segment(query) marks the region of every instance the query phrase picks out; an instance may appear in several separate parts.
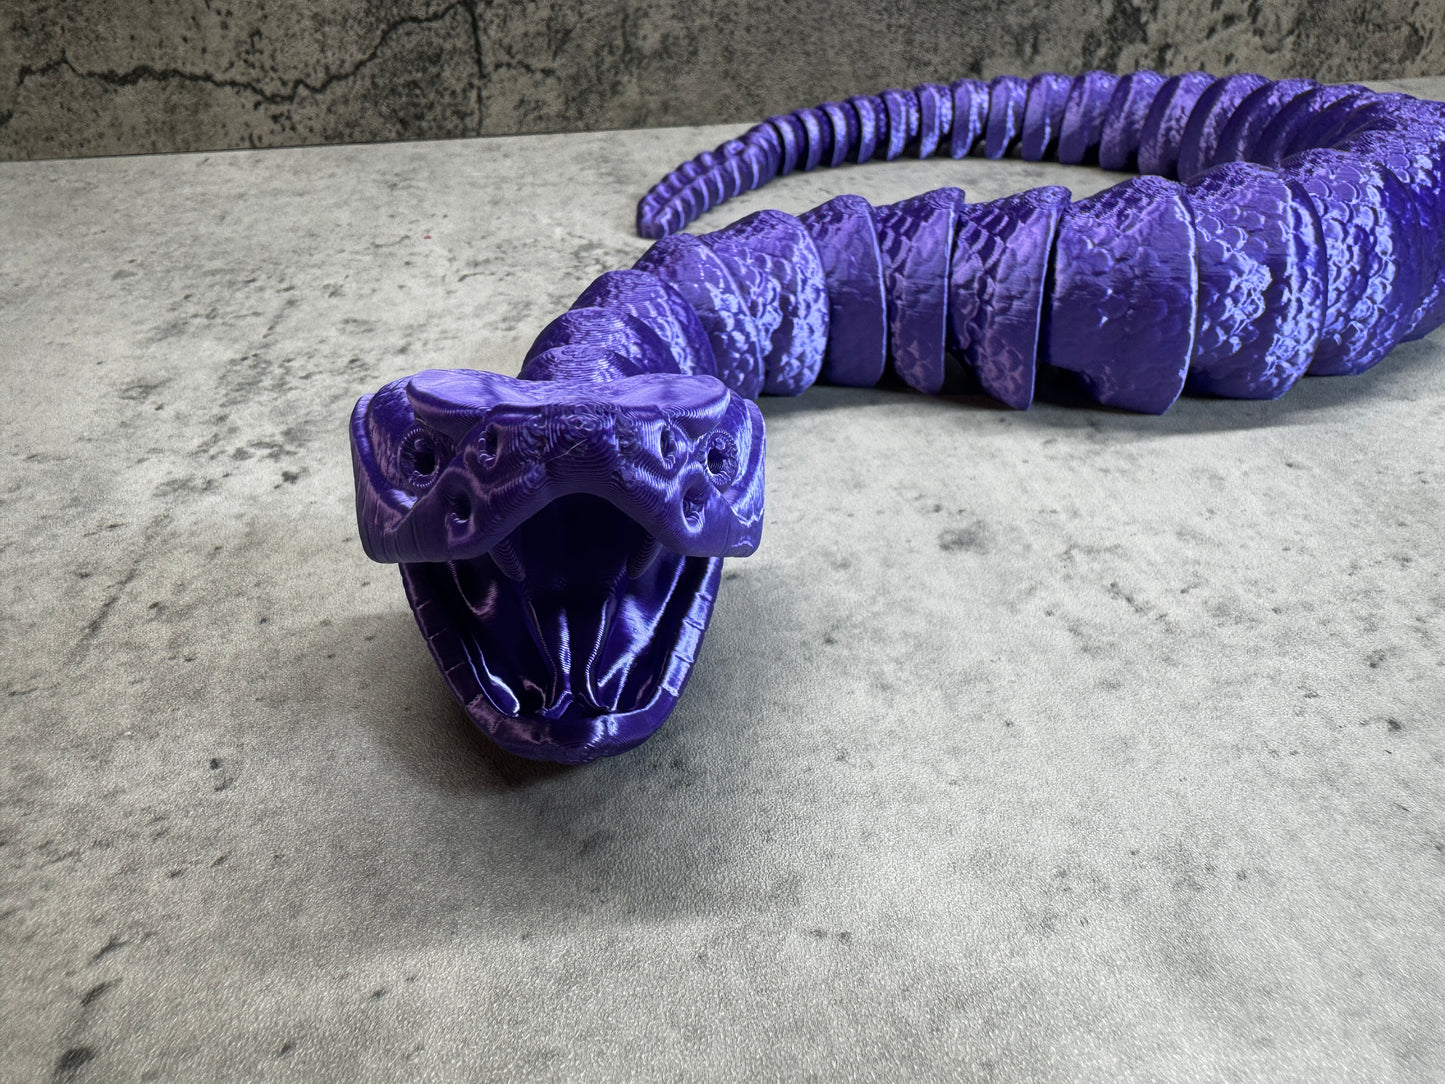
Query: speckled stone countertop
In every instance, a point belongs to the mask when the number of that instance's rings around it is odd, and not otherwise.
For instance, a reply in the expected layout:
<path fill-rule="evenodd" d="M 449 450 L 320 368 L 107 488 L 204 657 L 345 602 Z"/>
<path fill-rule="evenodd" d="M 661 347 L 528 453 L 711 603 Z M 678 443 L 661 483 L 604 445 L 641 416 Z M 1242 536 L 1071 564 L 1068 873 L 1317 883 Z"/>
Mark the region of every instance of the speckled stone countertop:
<path fill-rule="evenodd" d="M 345 419 L 357 395 L 424 366 L 515 369 L 532 336 L 602 270 L 629 265 L 647 244 L 630 233 L 635 198 L 677 161 L 736 132 L 733 127 L 0 165 L 0 373 L 3 738 L 3 1080 L 498 1080 L 1433 1081 L 1445 1071 L 1445 578 L 1445 333 L 1402 346 L 1362 378 L 1307 380 L 1278 403 L 1184 399 L 1160 419 L 1045 402 L 1021 415 L 978 400 L 827 388 L 764 404 L 770 439 L 767 531 L 755 557 L 732 562 L 700 662 L 682 704 L 657 737 L 632 754 L 571 771 L 510 760 L 473 733 L 441 685 L 391 569 L 367 562 L 356 539 Z M 1118 176 L 1028 163 L 931 160 L 795 175 L 712 213 L 703 230 L 765 205 L 796 212 L 846 190 L 883 202 L 955 182 L 977 200 L 1052 181 L 1086 195 Z M 1405 87 L 1442 97 L 1445 79 Z"/>

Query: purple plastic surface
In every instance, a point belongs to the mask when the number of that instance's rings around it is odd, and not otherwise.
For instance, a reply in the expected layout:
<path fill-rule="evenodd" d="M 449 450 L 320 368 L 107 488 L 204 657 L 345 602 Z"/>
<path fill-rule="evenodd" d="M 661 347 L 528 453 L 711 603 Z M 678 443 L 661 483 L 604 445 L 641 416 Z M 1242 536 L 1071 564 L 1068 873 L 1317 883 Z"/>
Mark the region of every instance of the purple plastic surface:
<path fill-rule="evenodd" d="M 1199 295 L 1195 345 L 1186 386 L 1191 391 L 1231 397 L 1273 399 L 1283 394 L 1305 371 L 1314 356 L 1324 322 L 1326 286 L 1326 248 L 1312 200 L 1299 183 L 1265 167 L 1248 163 L 1229 163 L 1213 168 L 1186 188 L 1198 245 Z"/>
<path fill-rule="evenodd" d="M 1408 341 L 1421 337 L 1445 322 L 1445 219 L 1445 138 L 1428 136 L 1421 132 L 1382 133 L 1374 132 L 1355 137 L 1345 143 L 1351 153 L 1362 155 L 1386 168 L 1408 187 L 1415 204 L 1419 228 L 1421 296 L 1408 320 L 1402 339 Z"/>
<path fill-rule="evenodd" d="M 865 162 L 875 156 L 880 142 L 887 138 L 887 111 L 881 99 L 873 96 L 855 96 L 847 99 L 847 104 L 852 107 L 858 122 L 857 142 L 849 160 L 856 162 Z"/>
<path fill-rule="evenodd" d="M 1294 98 L 1269 121 L 1255 141 L 1252 160 L 1270 166 L 1277 166 L 1292 154 L 1321 145 L 1310 140 L 1310 132 L 1324 113 L 1342 102 L 1357 102 L 1360 95 L 1368 93 L 1366 89 L 1356 85 L 1347 84 L 1315 87 Z"/>
<path fill-rule="evenodd" d="M 832 140 L 832 124 L 828 116 L 819 109 L 811 108 L 795 110 L 793 115 L 798 121 L 805 136 L 800 146 L 799 163 L 797 168 L 810 172 L 821 164 Z"/>
<path fill-rule="evenodd" d="M 989 92 L 987 83 L 971 79 L 961 79 L 950 84 L 950 93 L 953 109 L 953 126 L 950 136 L 950 157 L 957 158 L 968 156 L 986 131 L 989 108 Z"/>
<path fill-rule="evenodd" d="M 924 393 L 936 393 L 943 385 L 948 301 L 948 274 L 957 210 L 964 200 L 962 189 L 943 188 L 891 205 L 875 208 L 887 306 L 890 357 L 896 373 L 910 386 Z"/>
<path fill-rule="evenodd" d="M 429 371 L 389 384 L 358 402 L 351 427 L 359 531 L 368 556 L 400 564 L 407 597 L 447 685 L 477 726 L 513 753 L 574 764 L 629 749 L 658 727 L 683 691 L 713 607 L 723 557 L 749 554 L 761 538 L 764 434 L 756 394 L 799 394 L 816 380 L 867 386 L 883 378 L 889 360 L 907 385 L 928 392 L 942 389 L 948 350 L 1003 405 L 1029 407 L 1041 359 L 1075 373 L 1090 396 L 1118 408 L 1162 413 L 1184 389 L 1208 395 L 1273 399 L 1304 375 L 1356 373 L 1378 363 L 1394 345 L 1445 323 L 1445 105 L 1302 80 L 1095 72 L 922 85 L 775 116 L 667 173 L 637 204 L 638 233 L 661 238 L 631 269 L 606 272 L 537 335 L 517 379 L 474 371 Z M 712 206 L 791 170 L 946 149 L 957 158 L 982 143 L 986 152 L 1155 170 L 1076 203 L 1057 185 L 971 206 L 952 188 L 875 209 L 859 196 L 840 196 L 797 217 L 765 210 L 703 237 L 674 233 Z"/>
<path fill-rule="evenodd" d="M 769 118 L 765 123 L 772 127 L 779 140 L 781 151 L 779 174 L 784 175 L 791 173 L 797 168 L 801 148 L 806 137 L 801 123 L 792 115 L 779 115 Z"/>
<path fill-rule="evenodd" d="M 1413 111 L 1410 107 L 1424 104 L 1408 96 L 1394 93 L 1380 93 L 1367 92 L 1341 100 L 1328 108 L 1307 127 L 1304 149 L 1345 149 L 1356 135 L 1378 131 L 1383 127 L 1393 130 L 1396 115 L 1402 113 L 1408 118 Z"/>
<path fill-rule="evenodd" d="M 594 347 L 600 355 L 611 354 L 621 358 L 630 372 L 681 372 L 669 346 L 652 328 L 629 313 L 610 307 L 574 307 L 557 317 L 543 329 L 524 357 L 523 370 L 535 358 L 554 348 L 570 346 Z"/>
<path fill-rule="evenodd" d="M 1141 131 L 1137 158 L 1138 172 L 1158 175 L 1173 179 L 1177 178 L 1177 163 L 1184 129 L 1200 97 L 1215 82 L 1214 77 L 1204 72 L 1195 71 L 1169 78 L 1159 88 L 1145 118 Z"/>
<path fill-rule="evenodd" d="M 1234 161 L 1258 161 L 1256 155 L 1257 143 L 1280 113 L 1297 98 L 1318 86 L 1313 80 L 1295 79 L 1263 84 L 1241 101 L 1219 133 L 1212 164 Z"/>
<path fill-rule="evenodd" d="M 769 179 L 777 175 L 781 167 L 783 153 L 780 135 L 772 125 L 765 123 L 759 123 L 747 131 L 741 138 L 742 142 L 759 148 L 768 158 Z"/>
<path fill-rule="evenodd" d="M 451 690 L 476 724 L 513 753 L 566 762 L 583 762 L 636 745 L 661 724 L 685 682 L 711 610 L 721 556 L 750 554 L 759 542 L 762 515 L 763 427 L 758 409 L 711 377 L 651 373 L 613 380 L 525 381 L 485 372 L 430 370 L 389 384 L 356 404 L 351 427 L 359 526 L 365 552 L 374 559 L 399 562 L 419 625 Z"/>
<path fill-rule="evenodd" d="M 1289 159 L 1282 175 L 1299 182 L 1314 204 L 1327 250 L 1329 274 L 1324 323 L 1310 371 L 1314 375 L 1341 375 L 1364 371 L 1375 364 L 1404 337 L 1421 296 L 1419 223 L 1414 201 L 1403 184 L 1386 167 L 1343 151 L 1322 149 L 1304 152 Z"/>
<path fill-rule="evenodd" d="M 574 303 L 573 308 L 612 307 L 628 313 L 653 330 L 665 343 L 678 370 L 686 374 L 717 375 L 716 363 L 707 334 L 695 310 L 677 290 L 645 271 L 627 269 L 606 272 L 587 287 Z"/>
<path fill-rule="evenodd" d="M 1094 399 L 1104 404 L 1147 413 L 1164 413 L 1183 389 L 1193 345 L 1197 280 L 1194 234 L 1182 184 L 1147 176 L 1131 179 L 1071 205 L 1059 226 L 1046 348 L 1051 364 L 1079 373 Z"/>
<path fill-rule="evenodd" d="M 991 159 L 1002 159 L 1017 145 L 1021 136 L 1028 93 L 1029 81 L 1020 77 L 1000 76 L 990 80 L 988 116 L 985 137 L 984 156 Z"/>
<path fill-rule="evenodd" d="M 911 91 L 891 89 L 883 91 L 879 96 L 887 113 L 887 138 L 879 143 L 878 153 L 887 160 L 893 160 L 901 155 L 911 138 L 918 133 L 920 122 L 920 107 L 917 99 Z"/>
<path fill-rule="evenodd" d="M 747 145 L 739 141 L 731 141 L 717 147 L 718 162 L 715 169 L 721 181 L 724 200 L 730 199 L 743 192 L 755 187 L 757 183 L 757 174 L 752 162 L 746 156 Z"/>
<path fill-rule="evenodd" d="M 1053 154 L 1056 150 L 1063 123 L 1065 109 L 1073 82 L 1070 78 L 1052 73 L 1042 73 L 1029 80 L 1025 107 L 1020 154 L 1025 160 L 1040 161 Z"/>
<path fill-rule="evenodd" d="M 952 347 L 977 376 L 984 391 L 1014 409 L 1027 410 L 1033 399 L 1044 293 L 1059 219 L 1071 196 L 1067 187 L 1048 186 L 987 203 L 960 206 L 951 262 L 948 305 Z"/>
<path fill-rule="evenodd" d="M 728 386 L 747 398 L 755 398 L 763 388 L 764 376 L 760 337 L 748 304 L 728 267 L 709 247 L 691 235 L 675 234 L 658 240 L 634 265 L 635 269 L 649 272 L 675 288 L 695 311 L 708 337 L 715 361 L 716 374 Z"/>
<path fill-rule="evenodd" d="M 400 565 L 403 587 L 420 631 L 447 686 L 475 726 L 506 752 L 530 759 L 577 765 L 628 751 L 645 741 L 662 725 L 683 693 L 712 613 L 722 569 L 722 559 L 659 556 L 632 581 L 625 609 L 616 606 L 619 571 L 650 545 L 631 530 L 630 522 L 599 499 L 572 498 L 557 502 L 519 531 L 511 549 L 513 574 L 504 574 L 494 558 Z M 596 534 L 607 542 L 559 582 L 550 573 L 557 564 L 577 560 L 553 539 Z M 548 578 L 547 589 L 528 593 L 520 588 L 529 573 Z M 589 654 L 576 649 L 589 642 L 598 648 Z M 607 621 L 609 608 L 619 615 Z"/>
<path fill-rule="evenodd" d="M 1120 78 L 1110 73 L 1094 70 L 1079 75 L 1073 80 L 1066 100 L 1057 152 L 1057 161 L 1067 164 L 1097 164 L 1108 107 Z"/>
<path fill-rule="evenodd" d="M 753 308 L 754 328 L 762 346 L 764 370 L 763 392 L 776 395 L 797 395 L 813 384 L 819 372 L 828 335 L 828 301 L 822 265 L 811 240 L 798 219 L 775 210 L 763 210 L 702 238 L 728 267 Z"/>
<path fill-rule="evenodd" d="M 877 383 L 886 369 L 888 340 L 886 299 L 876 217 L 872 206 L 860 196 L 842 195 L 798 217 L 820 257 L 829 304 L 829 334 L 821 373 L 823 380 L 834 384 L 869 387 Z"/>
<path fill-rule="evenodd" d="M 1131 170 L 1135 168 L 1144 127 L 1156 95 L 1164 81 L 1162 76 L 1152 71 L 1142 70 L 1127 74 L 1119 80 L 1107 108 L 1099 146 L 1099 163 L 1102 168 L 1113 170 Z"/>
<path fill-rule="evenodd" d="M 827 117 L 830 127 L 830 152 L 824 164 L 838 168 L 847 162 L 858 140 L 858 119 L 856 111 L 848 103 L 828 102 L 819 106 L 819 110 Z"/>
<path fill-rule="evenodd" d="M 1215 155 L 1220 135 L 1240 103 L 1256 90 L 1268 82 L 1263 76 L 1247 72 L 1219 79 L 1202 93 L 1190 115 L 1181 137 L 1176 168 L 1177 178 L 1188 183 L 1216 162 Z"/>
<path fill-rule="evenodd" d="M 916 87 L 913 93 L 919 104 L 919 128 L 917 148 L 917 155 L 920 159 L 930 157 L 938 150 L 941 140 L 950 132 L 953 122 L 953 99 L 949 88 L 940 84 L 926 83 Z"/>

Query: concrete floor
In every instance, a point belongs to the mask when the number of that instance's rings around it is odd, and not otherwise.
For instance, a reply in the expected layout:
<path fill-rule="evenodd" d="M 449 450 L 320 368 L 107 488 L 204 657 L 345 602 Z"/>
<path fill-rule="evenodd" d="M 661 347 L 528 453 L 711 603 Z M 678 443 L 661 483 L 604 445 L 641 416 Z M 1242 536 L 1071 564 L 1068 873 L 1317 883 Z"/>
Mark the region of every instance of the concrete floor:
<path fill-rule="evenodd" d="M 1275 404 L 1184 399 L 1162 419 L 1047 403 L 1018 415 L 979 400 L 825 388 L 764 404 L 770 437 L 768 527 L 757 555 L 733 563 L 688 694 L 661 733 L 634 753 L 571 771 L 511 760 L 474 734 L 436 675 L 392 569 L 368 563 L 356 539 L 345 420 L 357 395 L 421 367 L 516 368 L 532 336 L 602 270 L 629 265 L 646 246 L 629 228 L 636 199 L 657 176 L 735 127 L 0 165 L 0 375 L 3 739 L 3 1080 L 524 1080 L 1431 1081 L 1445 1079 L 1445 543 L 1445 332 L 1400 348 L 1364 377 L 1308 380 Z M 932 160 L 791 176 L 709 215 L 704 230 L 766 205 L 796 212 L 846 190 L 883 202 L 952 182 L 978 200 L 1053 181 L 1086 195 L 1118 176 L 1028 163 Z M 1445 79 L 1407 87 L 1445 97 Z"/>

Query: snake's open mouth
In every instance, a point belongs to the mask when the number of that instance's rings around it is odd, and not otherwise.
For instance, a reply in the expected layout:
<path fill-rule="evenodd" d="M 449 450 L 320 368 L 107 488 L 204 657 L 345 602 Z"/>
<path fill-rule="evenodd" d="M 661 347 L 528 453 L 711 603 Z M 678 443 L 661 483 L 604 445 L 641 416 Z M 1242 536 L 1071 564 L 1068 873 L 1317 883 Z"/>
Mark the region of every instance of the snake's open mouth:
<path fill-rule="evenodd" d="M 644 740 L 661 724 L 682 692 L 712 611 L 723 557 L 751 554 L 761 531 L 763 428 L 758 409 L 709 375 L 651 374 L 603 382 L 523 381 L 484 372 L 427 371 L 388 386 L 358 402 L 351 424 L 361 538 L 370 557 L 398 563 L 415 616 L 449 687 L 476 725 L 507 750 L 532 758 L 576 764 L 623 751 Z"/>
<path fill-rule="evenodd" d="M 512 532 L 488 554 L 455 562 L 402 564 L 403 581 L 420 628 L 451 691 L 478 727 L 509 752 L 573 764 L 624 751 L 646 739 L 665 719 L 683 690 L 711 613 L 722 562 L 720 558 L 684 556 L 664 549 L 649 531 L 598 496 L 575 494 L 557 499 Z"/>

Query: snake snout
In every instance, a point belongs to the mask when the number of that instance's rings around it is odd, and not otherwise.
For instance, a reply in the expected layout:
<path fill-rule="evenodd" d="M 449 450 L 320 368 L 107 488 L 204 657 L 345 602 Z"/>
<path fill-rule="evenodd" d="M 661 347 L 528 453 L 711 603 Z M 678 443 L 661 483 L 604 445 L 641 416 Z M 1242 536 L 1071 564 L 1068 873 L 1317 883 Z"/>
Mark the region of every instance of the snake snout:
<path fill-rule="evenodd" d="M 492 373 L 431 370 L 404 381 L 405 410 L 392 386 L 358 406 L 353 422 L 361 532 L 369 553 L 378 560 L 438 562 L 471 559 L 490 551 L 549 503 L 573 494 L 591 494 L 612 504 L 670 550 L 686 556 L 746 556 L 761 539 L 764 428 L 757 407 L 708 375 L 646 374 L 604 383 L 522 381 Z"/>

